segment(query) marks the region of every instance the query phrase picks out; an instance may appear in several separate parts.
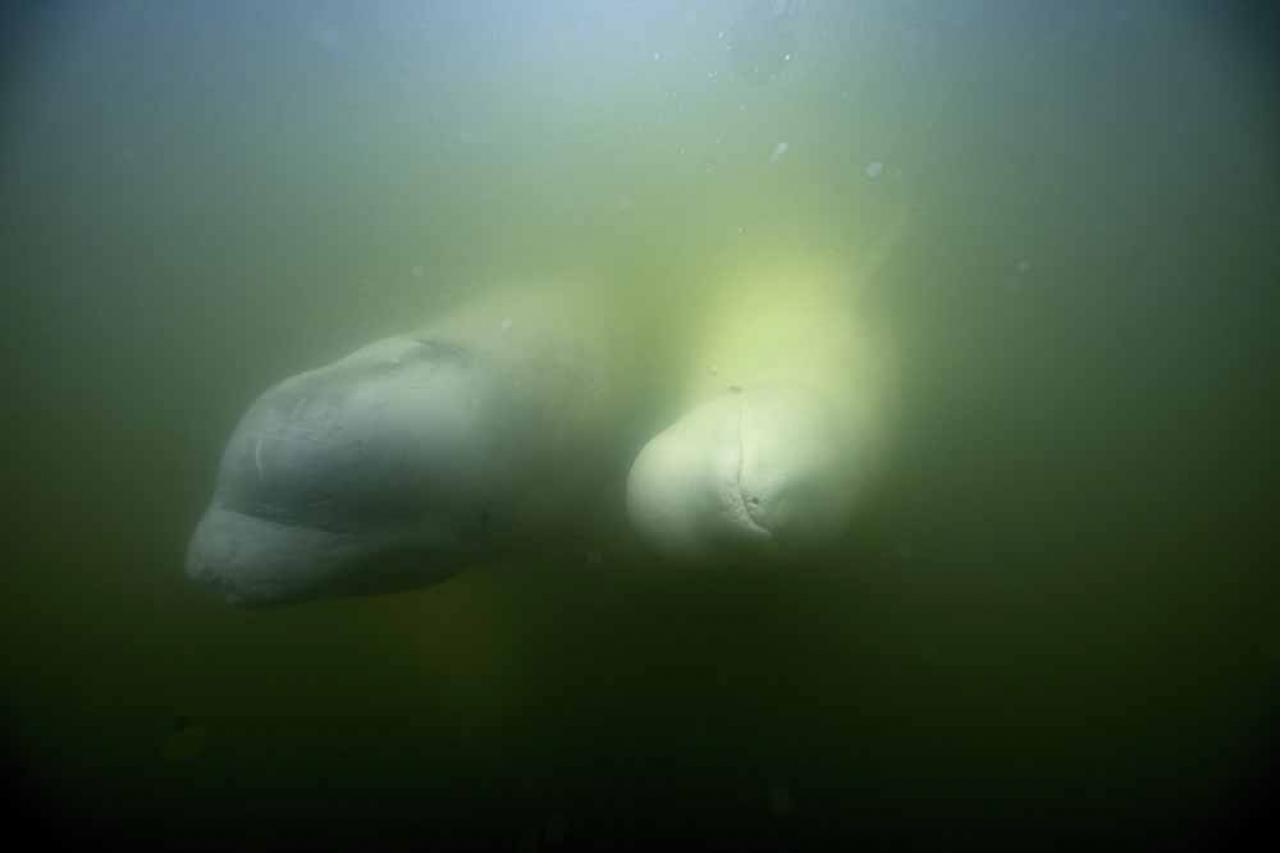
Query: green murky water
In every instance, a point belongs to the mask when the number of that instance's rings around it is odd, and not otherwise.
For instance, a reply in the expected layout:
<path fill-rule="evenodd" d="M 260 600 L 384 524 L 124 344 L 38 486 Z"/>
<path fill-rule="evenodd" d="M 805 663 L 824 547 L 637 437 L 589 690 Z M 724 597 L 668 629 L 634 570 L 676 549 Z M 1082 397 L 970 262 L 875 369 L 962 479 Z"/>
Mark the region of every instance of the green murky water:
<path fill-rule="evenodd" d="M 0 335 L 4 356 L 4 733 L 10 781 L 23 806 L 52 832 L 194 845 L 472 841 L 533 849 L 694 836 L 732 847 L 794 848 L 834 838 L 894 846 L 994 846 L 1118 839 L 1142 849 L 1237 832 L 1271 764 L 1280 659 L 1273 544 L 1280 202 L 1280 75 L 1264 48 L 1276 20 L 1241 3 L 567 2 L 542 3 L 114 2 L 31 5 L 7 15 L 0 98 Z M 629 553 L 533 554 L 420 592 L 251 613 L 228 608 L 181 578 L 182 550 L 207 497 L 220 448 L 243 408 L 268 384 L 465 300 L 495 282 L 563 277 L 598 281 L 680 327 L 720 269 L 790 259 L 852 266 L 874 255 L 873 316 L 897 341 L 901 403 L 891 465 L 836 571 L 671 573 Z"/>

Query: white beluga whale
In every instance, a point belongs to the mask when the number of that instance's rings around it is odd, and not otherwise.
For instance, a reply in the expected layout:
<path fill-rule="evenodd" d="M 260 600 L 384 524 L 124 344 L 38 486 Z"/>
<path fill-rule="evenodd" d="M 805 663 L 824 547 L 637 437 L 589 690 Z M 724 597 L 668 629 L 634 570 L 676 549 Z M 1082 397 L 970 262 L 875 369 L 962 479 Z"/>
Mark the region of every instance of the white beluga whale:
<path fill-rule="evenodd" d="M 883 458 L 888 364 L 886 342 L 861 325 L 854 307 L 834 276 L 808 269 L 781 269 L 759 276 L 735 276 L 706 307 L 691 361 L 713 368 L 688 371 L 680 416 L 643 446 L 630 469 L 627 487 L 628 514 L 637 532 L 658 552 L 670 558 L 705 561 L 721 556 L 789 559 L 837 541 Z"/>
<path fill-rule="evenodd" d="M 615 529 L 660 561 L 709 563 L 797 557 L 840 539 L 882 453 L 885 361 L 848 306 L 836 279 L 809 271 L 733 280 L 697 309 L 703 322 L 676 324 L 692 341 L 663 340 L 619 300 L 600 289 L 531 286 L 496 292 L 411 333 L 387 337 L 323 367 L 287 379 L 263 393 L 242 417 L 223 452 L 210 505 L 198 523 L 187 553 L 186 575 L 238 605 L 263 606 L 334 596 L 378 593 L 432 585 L 473 564 Z M 675 390 L 655 396 L 641 389 L 664 386 Z"/>
<path fill-rule="evenodd" d="M 373 593 L 428 585 L 523 541 L 552 536 L 572 522 L 604 477 L 606 444 L 617 432 L 617 408 L 609 394 L 618 385 L 606 375 L 608 347 L 585 298 L 561 299 L 539 290 L 536 299 L 516 291 L 474 304 L 416 332 L 379 340 L 329 365 L 289 378 L 263 393 L 242 418 L 223 452 L 211 504 L 199 522 L 187 552 L 186 571 L 191 580 L 219 591 L 229 602 L 251 606 L 293 602 L 333 595 Z"/>
<path fill-rule="evenodd" d="M 634 461 L 628 480 L 628 512 L 638 532 L 666 555 L 681 558 L 701 558 L 726 553 L 768 555 L 782 548 L 793 552 L 826 543 L 837 536 L 857 486 L 848 458 L 841 451 L 840 421 L 831 405 L 819 394 L 792 386 L 757 386 L 749 390 L 735 385 L 728 392 L 701 404 L 648 442 Z"/>

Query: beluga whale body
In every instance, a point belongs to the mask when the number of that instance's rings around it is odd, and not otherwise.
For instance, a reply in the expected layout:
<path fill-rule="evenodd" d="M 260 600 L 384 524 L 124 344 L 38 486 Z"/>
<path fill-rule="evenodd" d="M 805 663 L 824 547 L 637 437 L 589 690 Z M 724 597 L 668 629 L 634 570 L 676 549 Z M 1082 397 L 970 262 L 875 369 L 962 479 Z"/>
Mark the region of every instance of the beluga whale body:
<path fill-rule="evenodd" d="M 377 340 L 332 363 L 288 378 L 263 393 L 240 419 L 223 452 L 210 504 L 198 522 L 186 556 L 187 577 L 241 606 L 260 606 L 425 587 L 477 563 L 581 538 L 618 520 L 639 549 L 660 561 L 691 565 L 790 559 L 840 540 L 882 454 L 885 362 L 847 305 L 840 282 L 831 275 L 777 271 L 756 279 L 736 277 L 702 308 L 686 345 L 636 331 L 642 323 L 600 289 L 532 285 L 496 291 L 411 332 Z M 685 368 L 672 371 L 665 349 L 671 348 Z M 653 396 L 638 389 L 666 385 L 670 392 Z"/>

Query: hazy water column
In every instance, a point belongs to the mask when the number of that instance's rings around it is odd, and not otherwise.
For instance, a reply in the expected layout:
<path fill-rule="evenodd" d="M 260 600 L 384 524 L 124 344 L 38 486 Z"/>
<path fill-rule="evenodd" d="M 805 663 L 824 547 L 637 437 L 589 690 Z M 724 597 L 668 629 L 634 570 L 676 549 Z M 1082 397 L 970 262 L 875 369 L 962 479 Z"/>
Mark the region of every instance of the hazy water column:
<path fill-rule="evenodd" d="M 508 3 L 85 3 L 48 10 L 5 66 L 0 138 L 6 458 L 11 500 L 4 607 L 6 739 L 48 809 L 178 837 L 202 830 L 234 838 L 256 819 L 300 831 L 320 814 L 380 815 L 379 827 L 403 826 L 424 813 L 465 833 L 507 834 L 494 815 L 603 835 L 607 820 L 711 822 L 723 834 L 863 832 L 900 840 L 950 823 L 1088 835 L 1113 826 L 1090 803 L 1118 804 L 1140 838 L 1180 837 L 1167 823 L 1231 816 L 1267 756 L 1276 667 L 1271 533 L 1276 163 L 1275 73 L 1227 14 L 1188 4 Z M 229 614 L 182 584 L 179 557 L 231 421 L 259 389 L 505 277 L 565 273 L 611 281 L 644 312 L 695 303 L 711 272 L 748 256 L 859 257 L 899 215 L 907 224 L 870 300 L 903 352 L 898 465 L 847 560 L 858 571 L 817 578 L 686 578 L 609 571 L 613 556 L 465 576 L 426 594 L 281 612 L 268 619 Z M 259 813 L 260 790 L 292 791 L 294 804 Z M 423 804 L 424 778 L 445 794 Z"/>

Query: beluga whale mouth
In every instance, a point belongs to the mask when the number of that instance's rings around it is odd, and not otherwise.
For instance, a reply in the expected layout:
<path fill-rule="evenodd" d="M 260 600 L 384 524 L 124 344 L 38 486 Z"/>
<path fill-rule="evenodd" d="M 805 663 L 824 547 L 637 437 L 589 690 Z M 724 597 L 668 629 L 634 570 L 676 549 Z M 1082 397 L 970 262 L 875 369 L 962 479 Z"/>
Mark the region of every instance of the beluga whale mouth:
<path fill-rule="evenodd" d="M 211 507 L 200 520 L 187 553 L 186 572 L 190 579 L 221 594 L 228 603 L 252 607 L 296 602 L 324 596 L 360 595 L 414 588 L 446 577 L 466 566 L 466 556 L 449 541 L 411 532 L 335 533 L 318 528 L 283 524 L 219 507 Z"/>

